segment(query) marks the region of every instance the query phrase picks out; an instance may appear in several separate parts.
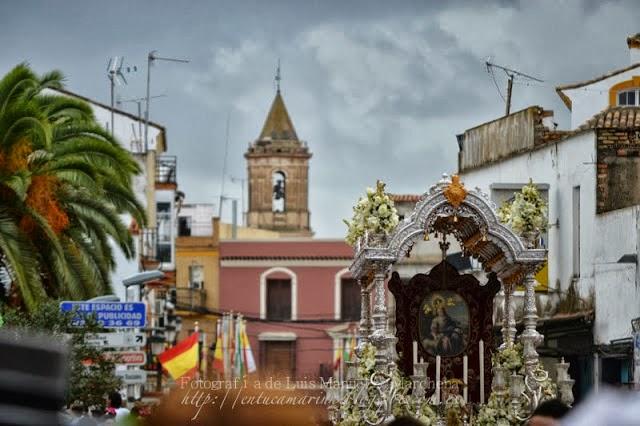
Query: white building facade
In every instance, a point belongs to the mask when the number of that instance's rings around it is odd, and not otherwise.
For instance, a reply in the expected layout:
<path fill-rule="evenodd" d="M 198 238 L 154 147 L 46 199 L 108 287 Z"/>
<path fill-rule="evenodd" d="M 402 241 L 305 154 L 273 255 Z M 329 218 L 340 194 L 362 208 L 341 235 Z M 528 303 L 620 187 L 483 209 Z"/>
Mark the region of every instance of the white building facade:
<path fill-rule="evenodd" d="M 575 362 L 578 375 L 591 373 L 592 383 L 575 384 L 585 390 L 595 383 L 604 381 L 616 385 L 627 384 L 633 381 L 632 331 L 631 320 L 640 316 L 640 273 L 638 269 L 638 252 L 640 245 L 640 89 L 640 63 L 635 63 L 623 69 L 586 82 L 559 87 L 557 91 L 571 111 L 571 131 L 557 131 L 546 125 L 552 113 L 535 106 L 468 130 L 459 137 L 459 173 L 466 187 L 478 187 L 489 194 L 498 205 L 532 179 L 548 202 L 549 228 L 542 242 L 548 250 L 547 288 L 539 288 L 539 308 L 544 316 L 553 317 L 558 324 L 570 317 L 591 329 L 591 348 L 588 340 L 572 342 L 571 331 L 558 333 L 558 340 L 544 342 L 547 347 L 557 349 L 556 354 L 566 354 Z M 636 35 L 628 40 L 632 59 L 640 60 L 636 55 L 640 40 Z"/>

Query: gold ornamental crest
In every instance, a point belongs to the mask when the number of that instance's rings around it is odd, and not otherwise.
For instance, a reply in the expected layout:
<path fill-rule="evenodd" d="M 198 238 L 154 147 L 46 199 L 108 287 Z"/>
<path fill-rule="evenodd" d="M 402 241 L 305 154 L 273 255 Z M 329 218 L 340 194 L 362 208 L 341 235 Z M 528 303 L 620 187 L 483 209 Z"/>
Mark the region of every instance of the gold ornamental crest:
<path fill-rule="evenodd" d="M 458 208 L 464 200 L 468 192 L 460 181 L 459 175 L 453 175 L 451 179 L 451 183 L 443 190 L 444 195 L 448 201 L 453 207 Z"/>

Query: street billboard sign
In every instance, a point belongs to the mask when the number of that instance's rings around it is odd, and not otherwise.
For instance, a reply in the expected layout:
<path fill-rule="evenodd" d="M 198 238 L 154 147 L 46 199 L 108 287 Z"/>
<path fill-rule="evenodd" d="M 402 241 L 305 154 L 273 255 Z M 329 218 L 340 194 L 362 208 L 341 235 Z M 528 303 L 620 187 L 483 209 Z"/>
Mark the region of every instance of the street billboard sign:
<path fill-rule="evenodd" d="M 119 365 L 135 366 L 146 365 L 146 353 L 141 351 L 104 351 L 101 355 L 102 359 L 109 360 Z M 94 361 L 91 359 L 86 359 L 82 361 L 82 364 L 86 366 L 90 366 L 94 364 Z"/>
<path fill-rule="evenodd" d="M 98 323 L 105 328 L 138 328 L 145 327 L 146 323 L 146 305 L 141 302 L 87 302 L 65 301 L 60 303 L 60 310 L 63 312 L 77 312 L 71 323 L 75 326 L 81 326 L 84 324 L 86 315 L 94 315 Z"/>
<path fill-rule="evenodd" d="M 85 342 L 89 345 L 102 348 L 116 347 L 138 347 L 146 345 L 146 335 L 143 333 L 97 333 L 88 335 L 85 338 Z"/>
<path fill-rule="evenodd" d="M 145 370 L 137 369 L 129 369 L 125 370 L 116 370 L 115 375 L 121 378 L 124 385 L 128 385 L 145 384 L 147 380 L 147 373 Z"/>
<path fill-rule="evenodd" d="M 102 353 L 102 357 L 113 362 L 117 364 L 128 365 L 146 365 L 146 353 L 142 351 L 106 351 Z"/>

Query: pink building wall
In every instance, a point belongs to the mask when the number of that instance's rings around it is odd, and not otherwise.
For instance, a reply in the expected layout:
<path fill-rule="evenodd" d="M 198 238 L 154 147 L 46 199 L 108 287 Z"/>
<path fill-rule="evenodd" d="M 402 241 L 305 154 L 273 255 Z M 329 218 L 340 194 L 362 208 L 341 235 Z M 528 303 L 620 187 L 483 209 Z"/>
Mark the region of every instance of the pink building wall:
<path fill-rule="evenodd" d="M 346 324 L 356 325 L 335 320 L 335 302 L 334 298 L 336 275 L 343 271 L 351 262 L 352 249 L 342 242 L 333 242 L 329 245 L 324 241 L 306 240 L 298 243 L 260 242 L 221 242 L 220 292 L 220 309 L 226 312 L 231 311 L 243 314 L 248 319 L 247 330 L 258 366 L 260 368 L 261 353 L 260 333 L 278 332 L 294 333 L 296 337 L 295 376 L 300 379 L 313 379 L 319 376 L 321 363 L 332 367 L 334 360 L 334 343 L 327 330 Z M 265 320 L 260 321 L 260 278 L 263 273 L 274 267 L 285 268 L 297 276 L 297 320 L 289 322 L 269 322 Z M 271 272 L 268 278 L 291 278 L 288 274 L 281 272 Z M 342 278 L 351 277 L 347 272 Z M 305 266 L 292 265 L 297 262 Z M 251 266 L 256 262 L 260 266 Z"/>

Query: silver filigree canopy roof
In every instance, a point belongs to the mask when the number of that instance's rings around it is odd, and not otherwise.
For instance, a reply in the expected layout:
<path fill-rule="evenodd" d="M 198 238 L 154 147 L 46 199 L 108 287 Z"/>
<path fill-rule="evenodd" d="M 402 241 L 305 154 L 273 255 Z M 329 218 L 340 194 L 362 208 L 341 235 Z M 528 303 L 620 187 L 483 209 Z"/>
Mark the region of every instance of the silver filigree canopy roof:
<path fill-rule="evenodd" d="M 431 233 L 435 232 L 454 235 L 466 252 L 479 260 L 487 272 L 495 272 L 504 283 L 516 283 L 521 281 L 527 272 L 540 269 L 546 260 L 546 249 L 528 249 L 518 235 L 498 220 L 495 204 L 478 188 L 469 191 L 460 183 L 457 175 L 450 179 L 446 174 L 442 179 L 421 196 L 411 215 L 405 218 L 392 233 L 388 235 L 382 244 L 372 244 L 365 240 L 356 245 L 355 259 L 350 267 L 351 274 L 358 279 L 364 277 L 380 266 L 386 267 L 393 264 L 406 256 L 413 244 L 427 232 Z"/>

